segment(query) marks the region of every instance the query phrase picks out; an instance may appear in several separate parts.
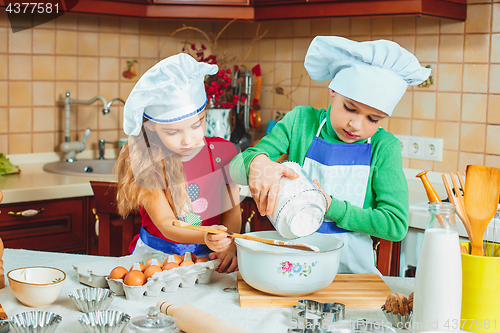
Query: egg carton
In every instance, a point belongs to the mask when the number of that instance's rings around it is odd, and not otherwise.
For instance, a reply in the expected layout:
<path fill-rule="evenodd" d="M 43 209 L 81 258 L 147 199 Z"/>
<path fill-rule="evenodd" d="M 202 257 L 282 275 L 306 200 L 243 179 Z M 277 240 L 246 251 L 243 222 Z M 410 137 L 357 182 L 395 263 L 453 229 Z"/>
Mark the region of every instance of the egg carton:
<path fill-rule="evenodd" d="M 108 276 L 112 269 L 117 266 L 122 266 L 128 269 L 132 267 L 135 262 L 145 262 L 150 259 L 156 259 L 163 263 L 167 256 L 156 252 L 152 252 L 112 258 L 100 261 L 87 263 L 80 263 L 74 266 L 80 283 L 93 287 L 100 288 L 109 288 L 119 296 L 125 295 L 126 299 L 138 300 L 144 295 L 154 297 L 160 295 L 161 291 L 170 292 L 176 292 L 179 287 L 184 288 L 194 287 L 195 283 L 205 284 L 210 283 L 213 273 L 221 261 L 217 259 L 199 263 L 189 266 L 182 266 L 167 271 L 157 272 L 142 286 L 128 286 L 124 284 L 122 279 L 109 279 Z"/>

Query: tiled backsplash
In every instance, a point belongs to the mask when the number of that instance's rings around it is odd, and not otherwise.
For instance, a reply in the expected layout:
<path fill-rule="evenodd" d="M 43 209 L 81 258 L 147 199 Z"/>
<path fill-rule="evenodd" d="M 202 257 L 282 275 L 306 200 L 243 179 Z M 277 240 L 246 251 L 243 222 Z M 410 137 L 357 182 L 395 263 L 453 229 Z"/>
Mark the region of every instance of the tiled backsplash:
<path fill-rule="evenodd" d="M 252 43 L 259 23 L 235 22 L 220 36 L 219 44 L 229 57 L 235 56 L 234 64 L 242 63 L 248 68 L 261 64 L 263 85 L 260 100 L 262 119 L 262 127 L 253 131 L 254 139 L 261 137 L 268 122 L 297 105 L 311 105 L 319 108 L 329 106 L 327 83 L 310 80 L 303 66 L 305 51 L 315 35 L 340 35 L 359 41 L 381 39 L 393 40 L 415 54 L 422 64 L 431 66 L 434 84 L 427 88 L 409 88 L 390 119 L 381 125 L 396 134 L 444 138 L 443 162 L 404 160 L 404 167 L 442 172 L 461 170 L 468 164 L 500 166 L 500 0 L 469 0 L 466 22 L 427 18 L 397 17 L 278 21 L 261 23 L 259 32 L 268 31 L 264 38 Z M 126 98 L 140 75 L 161 59 L 181 51 L 184 43 L 207 43 L 202 34 L 189 29 L 170 37 L 171 33 L 183 25 L 196 27 L 207 33 L 218 33 L 227 22 L 201 22 L 144 20 L 68 14 L 38 27 L 13 34 L 4 12 L 0 18 L 0 92 L 0 152 L 13 154 L 57 151 L 63 136 L 63 107 L 56 103 L 69 89 L 73 98 L 89 99 L 98 94 L 109 100 L 116 97 Z M 115 141 L 122 136 L 122 106 L 115 102 L 106 116 L 101 113 L 102 106 L 99 101 L 91 106 L 72 106 L 71 139 L 81 139 L 87 126 L 92 130 L 87 147 L 95 150 L 99 139 Z M 121 74 L 127 69 L 126 62 L 135 59 L 139 76 L 127 80 Z M 276 94 L 276 86 L 283 87 L 283 94 Z"/>

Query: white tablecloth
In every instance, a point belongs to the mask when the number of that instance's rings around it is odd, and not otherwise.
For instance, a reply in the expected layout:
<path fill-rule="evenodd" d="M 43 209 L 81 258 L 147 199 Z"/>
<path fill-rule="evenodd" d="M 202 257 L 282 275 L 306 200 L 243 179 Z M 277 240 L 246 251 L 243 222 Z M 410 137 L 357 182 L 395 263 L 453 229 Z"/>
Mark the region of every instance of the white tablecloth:
<path fill-rule="evenodd" d="M 9 317 L 22 312 L 37 310 L 50 311 L 61 315 L 63 319 L 56 332 L 70 332 L 75 333 L 84 332 L 77 319 L 82 315 L 68 295 L 73 290 L 88 287 L 79 283 L 73 265 L 78 263 L 93 262 L 107 259 L 104 257 L 11 249 L 6 249 L 3 258 L 5 271 L 6 287 L 0 290 L 0 302 L 5 310 Z M 174 293 L 168 293 L 162 292 L 160 297 L 144 297 L 139 301 L 126 300 L 124 296 L 116 296 L 108 309 L 122 311 L 133 317 L 144 314 L 149 306 L 154 306 L 159 300 L 165 300 L 177 306 L 184 304 L 189 304 L 248 331 L 263 333 L 287 332 L 291 324 L 291 308 L 240 308 L 237 292 L 224 292 L 223 288 L 237 286 L 236 273 L 222 274 L 215 272 L 210 285 L 197 284 L 192 288 L 180 288 Z M 8 283 L 7 272 L 15 268 L 28 266 L 51 266 L 64 270 L 67 276 L 62 293 L 56 301 L 50 305 L 43 308 L 33 308 L 22 305 L 14 296 Z M 385 322 L 385 318 L 380 309 L 348 309 L 346 311 L 346 318 L 351 319 L 363 318 L 375 322 Z M 393 291 L 408 295 L 413 289 L 414 280 L 410 278 L 404 278 L 384 277 L 384 280 Z M 127 327 L 124 332 L 131 332 Z"/>

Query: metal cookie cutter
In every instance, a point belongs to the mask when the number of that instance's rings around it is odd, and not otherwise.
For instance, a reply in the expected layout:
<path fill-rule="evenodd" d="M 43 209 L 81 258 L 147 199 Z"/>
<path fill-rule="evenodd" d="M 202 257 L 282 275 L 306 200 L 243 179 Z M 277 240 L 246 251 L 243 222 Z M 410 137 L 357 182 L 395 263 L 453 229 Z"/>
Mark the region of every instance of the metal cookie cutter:
<path fill-rule="evenodd" d="M 292 307 L 292 328 L 288 329 L 288 333 L 312 333 L 327 332 L 328 328 L 335 322 L 345 319 L 345 306 L 344 304 L 332 302 L 328 303 L 323 303 L 311 300 L 299 300 L 299 304 Z"/>

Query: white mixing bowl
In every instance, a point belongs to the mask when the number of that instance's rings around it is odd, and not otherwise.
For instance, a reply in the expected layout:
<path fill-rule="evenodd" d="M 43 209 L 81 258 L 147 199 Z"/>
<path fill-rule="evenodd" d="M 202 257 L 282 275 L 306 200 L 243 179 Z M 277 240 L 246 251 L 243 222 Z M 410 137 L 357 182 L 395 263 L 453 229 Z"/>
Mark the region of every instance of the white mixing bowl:
<path fill-rule="evenodd" d="M 329 234 L 315 233 L 309 236 L 298 238 L 291 240 L 283 238 L 275 231 L 260 231 L 246 234 L 258 237 L 312 245 L 316 246 L 321 250 L 318 252 L 306 251 L 270 245 L 254 241 L 236 238 L 238 266 L 240 274 L 245 282 L 252 287 L 264 292 L 277 295 L 288 296 L 306 295 L 327 287 L 334 279 L 338 271 L 341 249 L 344 245 L 342 241 Z"/>

